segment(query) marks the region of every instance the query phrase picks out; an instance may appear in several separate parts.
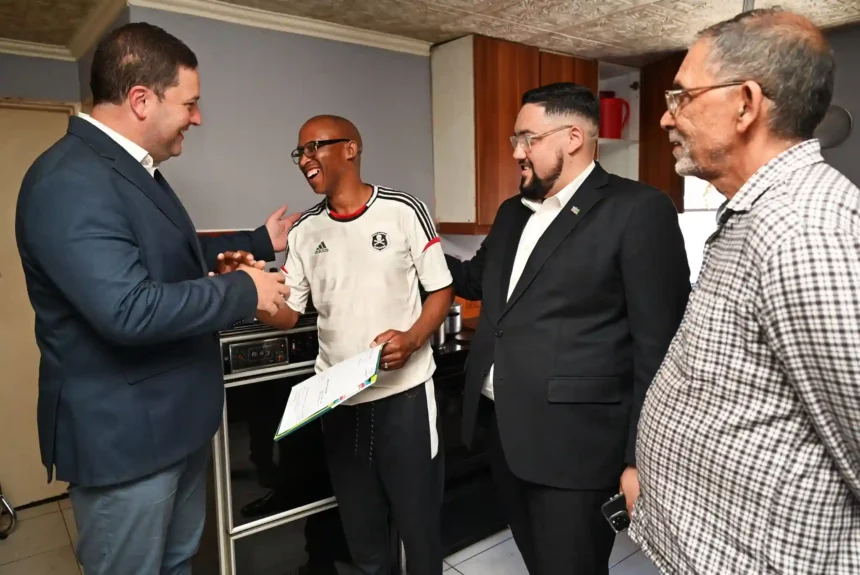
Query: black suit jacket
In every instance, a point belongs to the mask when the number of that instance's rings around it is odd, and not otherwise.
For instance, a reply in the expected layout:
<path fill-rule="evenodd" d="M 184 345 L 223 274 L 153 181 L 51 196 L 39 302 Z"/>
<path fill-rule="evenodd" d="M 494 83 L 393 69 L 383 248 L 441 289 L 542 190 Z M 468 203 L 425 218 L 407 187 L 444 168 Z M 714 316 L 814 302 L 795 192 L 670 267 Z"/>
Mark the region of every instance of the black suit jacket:
<path fill-rule="evenodd" d="M 172 190 L 161 186 L 131 155 L 99 129 L 81 118 L 70 118 L 68 133 L 39 157 L 23 179 L 16 212 L 16 236 L 30 299 L 36 315 L 36 337 L 41 353 L 37 417 L 42 458 L 50 479 L 55 465 L 57 478 L 75 484 L 98 486 L 132 480 L 157 471 L 207 444 L 217 429 L 222 415 L 224 393 L 220 353 L 215 331 L 255 314 L 257 294 L 250 276 L 241 272 L 210 278 L 205 274 L 215 266 L 217 253 L 226 249 L 244 249 L 269 262 L 275 258 L 266 229 L 199 241 L 191 220 Z"/>
<path fill-rule="evenodd" d="M 462 439 L 471 445 L 484 378 L 494 363 L 495 408 L 503 449 L 512 472 L 522 479 L 544 485 L 574 489 L 616 488 L 624 466 L 634 464 L 637 423 L 645 394 L 681 321 L 690 291 L 689 268 L 675 208 L 668 196 L 654 188 L 607 173 L 598 164 L 538 241 L 510 298 L 506 298 L 515 255 L 523 228 L 533 212 L 515 196 L 501 204 L 491 230 L 476 255 L 466 263 L 447 257 L 458 296 L 482 302 L 480 317 L 467 362 Z"/>

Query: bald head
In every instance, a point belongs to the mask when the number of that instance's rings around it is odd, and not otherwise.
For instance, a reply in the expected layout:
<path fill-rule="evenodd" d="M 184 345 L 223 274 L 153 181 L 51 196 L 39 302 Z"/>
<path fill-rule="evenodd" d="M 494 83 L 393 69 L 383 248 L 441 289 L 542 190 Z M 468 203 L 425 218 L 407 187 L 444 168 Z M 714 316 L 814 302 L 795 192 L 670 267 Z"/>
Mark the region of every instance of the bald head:
<path fill-rule="evenodd" d="M 298 147 L 293 152 L 293 157 L 298 164 L 314 191 L 328 196 L 337 193 L 343 185 L 349 187 L 351 182 L 360 184 L 360 160 L 362 149 L 362 139 L 356 126 L 345 118 L 334 115 L 318 115 L 307 120 L 300 129 L 298 139 Z"/>
<path fill-rule="evenodd" d="M 706 66 L 718 81 L 753 81 L 759 84 L 765 97 L 771 102 L 768 114 L 768 122 L 771 132 L 776 136 L 787 139 L 809 139 L 823 118 L 832 98 L 834 80 L 835 62 L 828 43 L 820 29 L 805 17 L 778 9 L 759 9 L 740 14 L 734 18 L 707 28 L 699 34 L 699 42 L 707 43 L 709 50 Z"/>
<path fill-rule="evenodd" d="M 349 120 L 343 117 L 334 115 L 319 115 L 311 118 L 305 122 L 300 131 L 300 144 L 303 143 L 301 134 L 306 132 L 316 134 L 321 134 L 325 137 L 317 137 L 309 138 L 314 140 L 329 139 L 338 139 L 343 138 L 348 139 L 356 143 L 360 153 L 363 148 L 363 145 L 360 133 L 356 126 Z"/>

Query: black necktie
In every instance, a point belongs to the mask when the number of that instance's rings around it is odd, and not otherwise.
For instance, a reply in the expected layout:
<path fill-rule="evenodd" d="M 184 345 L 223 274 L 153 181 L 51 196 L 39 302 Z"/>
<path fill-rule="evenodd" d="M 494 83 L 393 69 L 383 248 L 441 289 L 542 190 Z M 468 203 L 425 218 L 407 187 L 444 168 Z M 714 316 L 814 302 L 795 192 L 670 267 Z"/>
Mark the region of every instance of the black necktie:
<path fill-rule="evenodd" d="M 154 173 L 154 178 L 161 188 L 167 193 L 175 207 L 181 220 L 185 222 L 186 228 L 184 231 L 195 249 L 195 253 L 202 262 L 202 253 L 193 223 L 180 201 L 178 197 L 159 170 L 157 168 Z"/>
<path fill-rule="evenodd" d="M 160 171 L 156 169 L 154 175 L 156 181 L 165 192 L 167 193 L 180 215 L 182 220 L 193 230 L 194 226 L 190 218 L 180 200 L 172 188 L 168 183 Z"/>
<path fill-rule="evenodd" d="M 180 203 L 178 198 L 160 171 L 156 169 L 154 173 L 155 180 L 168 195 L 174 203 L 181 207 L 181 203 Z"/>

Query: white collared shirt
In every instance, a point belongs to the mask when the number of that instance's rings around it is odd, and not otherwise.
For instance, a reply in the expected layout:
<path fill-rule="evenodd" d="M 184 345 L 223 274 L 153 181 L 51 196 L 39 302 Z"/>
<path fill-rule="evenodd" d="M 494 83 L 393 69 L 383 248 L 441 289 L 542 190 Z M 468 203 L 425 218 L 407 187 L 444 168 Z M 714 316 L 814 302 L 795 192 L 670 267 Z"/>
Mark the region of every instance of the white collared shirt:
<path fill-rule="evenodd" d="M 550 225 L 579 188 L 595 167 L 593 160 L 585 170 L 565 187 L 553 196 L 542 201 L 521 198 L 522 203 L 534 212 L 530 217 L 523 229 L 519 242 L 511 274 L 506 300 L 511 296 L 530 256 L 536 244 Z M 482 393 L 492 401 L 494 398 L 493 383 L 494 369 L 493 365 L 484 381 Z"/>
<path fill-rule="evenodd" d="M 138 162 L 144 167 L 151 176 L 155 177 L 155 171 L 157 167 L 151 155 L 144 149 L 124 136 L 88 115 L 84 113 L 78 113 L 79 117 L 89 122 L 101 130 L 114 140 L 134 158 Z"/>

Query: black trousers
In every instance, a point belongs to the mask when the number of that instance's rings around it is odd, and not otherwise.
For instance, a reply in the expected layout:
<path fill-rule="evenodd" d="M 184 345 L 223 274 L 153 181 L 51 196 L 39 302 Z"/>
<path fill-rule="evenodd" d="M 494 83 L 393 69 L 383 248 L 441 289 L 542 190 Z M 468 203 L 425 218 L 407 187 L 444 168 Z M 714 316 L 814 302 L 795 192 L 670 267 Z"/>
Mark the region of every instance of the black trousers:
<path fill-rule="evenodd" d="M 515 541 L 522 555 L 530 575 L 608 575 L 608 562 L 614 544 L 615 534 L 603 516 L 600 507 L 616 493 L 617 489 L 595 491 L 560 489 L 527 482 L 515 476 L 508 465 L 502 449 L 494 408 L 490 423 L 487 449 L 494 480 Z M 490 399 L 482 398 L 482 402 L 492 403 Z"/>
<path fill-rule="evenodd" d="M 443 453 L 440 439 L 437 455 L 431 460 L 430 434 L 426 391 L 423 385 L 384 399 L 355 406 L 339 406 L 322 419 L 329 471 L 352 560 L 364 575 L 390 575 L 393 563 L 391 532 L 391 520 L 395 524 L 404 543 L 409 575 L 441 575 L 443 563 L 440 524 L 440 511 L 444 484 Z"/>

